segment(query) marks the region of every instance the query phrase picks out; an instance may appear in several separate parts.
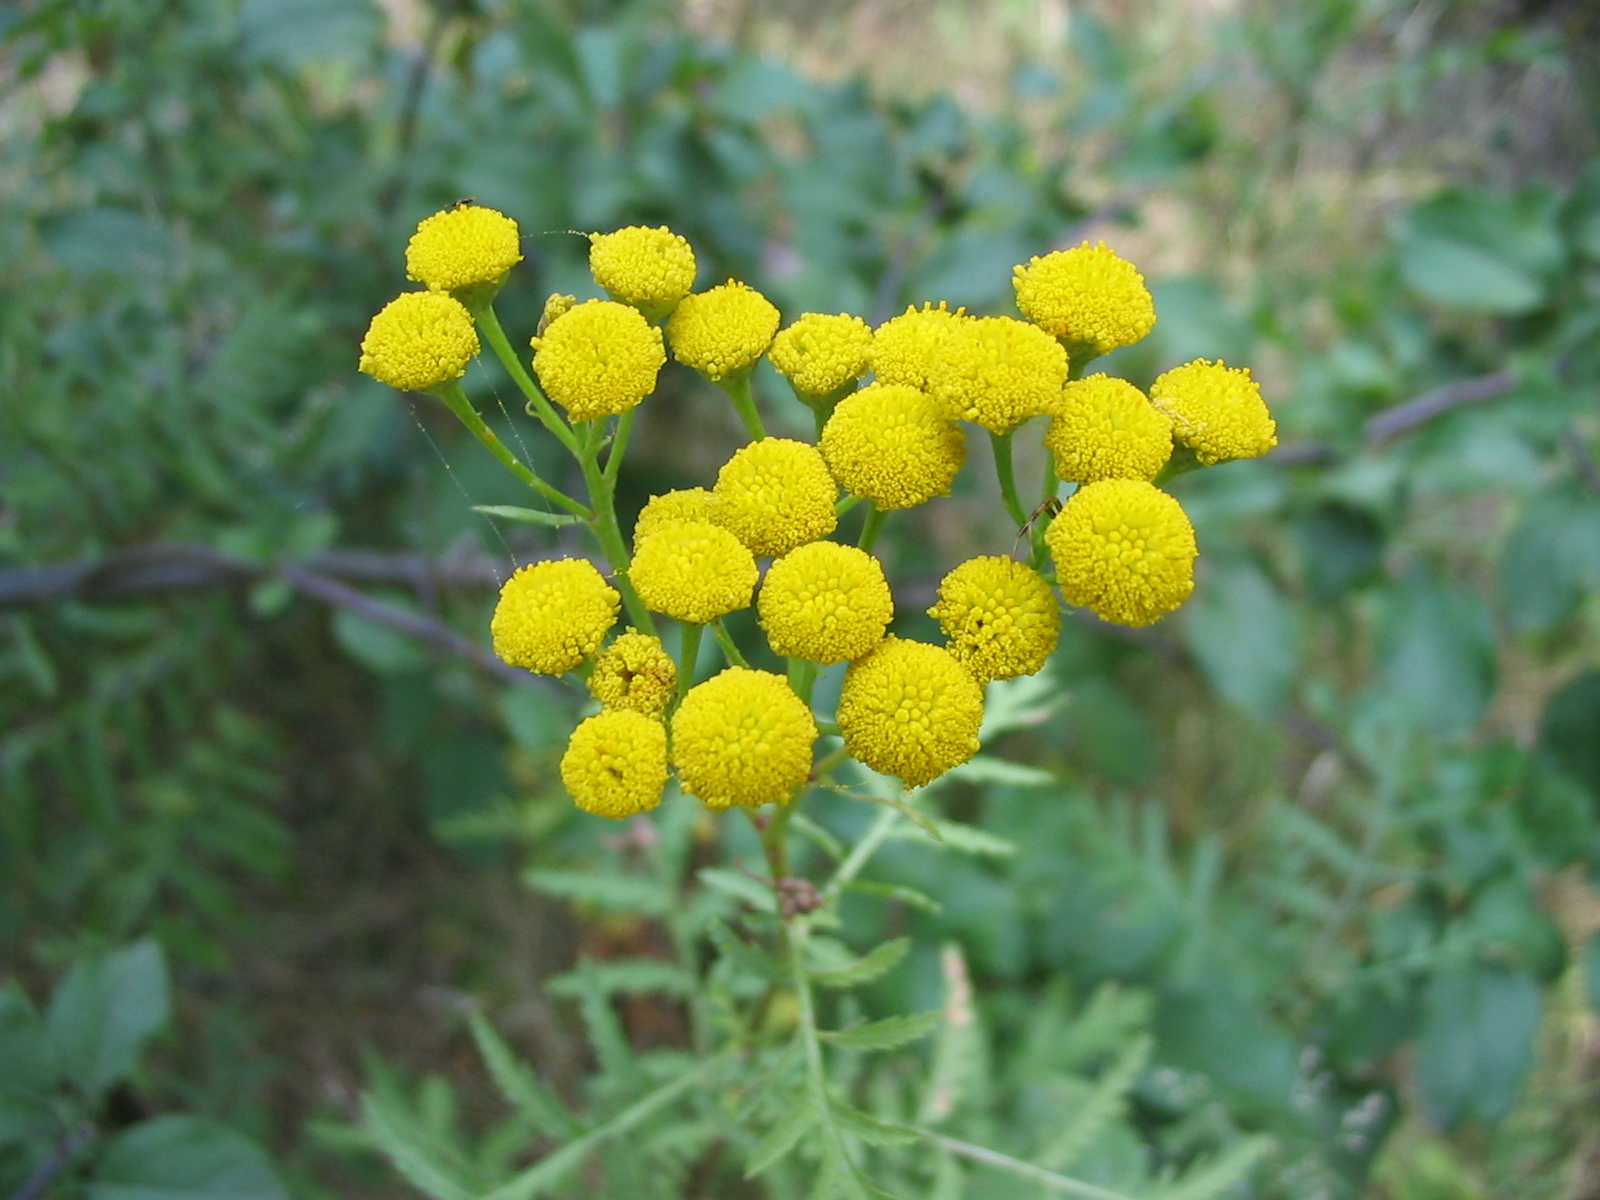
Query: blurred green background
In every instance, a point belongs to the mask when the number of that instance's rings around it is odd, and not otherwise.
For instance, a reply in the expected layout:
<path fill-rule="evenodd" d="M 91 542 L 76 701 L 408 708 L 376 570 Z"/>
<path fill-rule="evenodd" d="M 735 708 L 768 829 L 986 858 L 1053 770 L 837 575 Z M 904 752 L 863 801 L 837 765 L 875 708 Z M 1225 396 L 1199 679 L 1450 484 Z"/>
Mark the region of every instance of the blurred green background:
<path fill-rule="evenodd" d="M 550 291 L 592 294 L 580 231 L 667 222 L 695 244 L 704 285 L 737 275 L 784 309 L 858 312 L 875 323 L 923 299 L 1010 312 L 1010 266 L 1051 248 L 1104 237 L 1151 279 L 1160 324 L 1110 365 L 1137 383 L 1198 354 L 1253 366 L 1281 427 L 1279 451 L 1175 482 L 1202 543 L 1199 588 L 1184 611 L 1145 632 L 1070 621 L 1047 677 L 1048 719 L 1003 734 L 992 751 L 1051 773 L 964 782 L 945 795 L 951 814 L 1018 841 L 1019 855 L 957 867 L 896 847 L 879 874 L 942 899 L 942 914 L 863 903 L 859 922 L 916 934 L 914 968 L 885 1005 L 936 1006 L 942 943 L 970 963 L 986 1047 L 970 1128 L 1020 1131 L 1083 1098 L 1028 1074 L 1049 1019 L 1096 1031 L 1073 1064 L 1128 1063 L 1129 1115 L 1073 1172 L 1111 1186 L 1132 1159 L 1178 1164 L 1224 1128 L 1269 1131 L 1280 1148 L 1229 1196 L 1594 1197 L 1600 1173 L 1600 10 L 1583 0 L 1102 0 L 682 0 L 23 0 L 0 12 L 0 980 L 0 1194 L 193 1196 L 163 1163 L 212 1154 L 242 1197 L 408 1195 L 360 1131 L 355 1097 L 376 1079 L 437 1129 L 491 1120 L 461 1014 L 480 1003 L 556 1092 L 574 1093 L 593 1068 L 572 1008 L 540 985 L 576 960 L 643 953 L 662 935 L 639 914 L 600 913 L 522 884 L 526 867 L 604 869 L 629 853 L 617 830 L 574 812 L 553 769 L 577 702 L 495 672 L 483 651 L 496 580 L 559 539 L 470 511 L 520 498 L 442 410 L 354 373 L 367 318 L 403 286 L 402 248 L 417 219 L 468 195 L 513 215 L 527 237 L 499 311 L 526 339 Z M 642 416 L 623 503 L 706 481 L 740 436 L 731 408 L 676 366 Z M 885 537 L 906 631 L 952 562 L 1011 543 L 976 460 L 951 499 Z M 465 381 L 480 408 L 552 473 L 558 456 L 504 411 L 513 387 L 486 360 Z M 639 1045 L 681 1037 L 670 1009 L 641 998 L 620 1010 Z M 779 424 L 807 425 L 768 374 L 756 381 Z M 757 1182 L 671 1195 L 766 1196 Z"/>

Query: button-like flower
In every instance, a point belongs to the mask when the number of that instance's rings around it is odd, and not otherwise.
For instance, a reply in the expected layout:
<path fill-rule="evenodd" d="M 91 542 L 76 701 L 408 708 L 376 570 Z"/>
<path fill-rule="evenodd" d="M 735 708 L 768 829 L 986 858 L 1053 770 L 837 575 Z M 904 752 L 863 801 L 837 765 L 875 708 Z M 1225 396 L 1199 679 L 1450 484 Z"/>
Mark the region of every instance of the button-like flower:
<path fill-rule="evenodd" d="M 585 559 L 567 558 L 540 561 L 517 570 L 503 585 L 490 625 L 495 654 L 508 663 L 542 674 L 561 675 L 594 655 L 618 616 L 620 597 L 590 561 Z"/>
<path fill-rule="evenodd" d="M 775 561 L 768 571 L 757 603 L 760 623 L 775 654 L 827 664 L 858 659 L 873 649 L 882 639 L 894 612 L 892 597 L 880 562 L 859 548 L 828 541 L 818 541 L 801 546 Z"/>
<path fill-rule="evenodd" d="M 560 764 L 561 778 L 579 808 L 596 815 L 619 820 L 654 808 L 659 803 L 668 777 L 666 731 L 661 721 L 632 710 L 607 710 L 586 719 L 574 729 Z"/>
<path fill-rule="evenodd" d="M 650 497 L 634 524 L 633 537 L 636 548 L 650 534 L 669 525 L 692 521 L 710 521 L 710 491 L 699 487 L 672 491 Z"/>
<path fill-rule="evenodd" d="M 1200 359 L 1163 373 L 1151 386 L 1150 401 L 1171 419 L 1175 438 L 1193 450 L 1199 462 L 1208 466 L 1222 461 L 1258 457 L 1277 445 L 1276 426 L 1248 368 L 1229 368 L 1223 363 Z"/>
<path fill-rule="evenodd" d="M 1089 609 L 1105 621 L 1130 626 L 1144 626 L 1181 606 L 1193 590 L 1193 565 L 1198 551 L 1192 524 L 1176 499 L 1145 481 L 1113 479 L 1088 484 L 1075 493 L 1049 526 L 1044 537 L 1055 562 L 1057 583 L 1066 602 Z"/>
<path fill-rule="evenodd" d="M 677 679 L 676 666 L 658 638 L 629 629 L 598 655 L 588 681 L 588 691 L 606 710 L 627 709 L 658 718 L 664 715 L 673 697 Z"/>
<path fill-rule="evenodd" d="M 847 492 L 870 500 L 882 511 L 907 508 L 948 493 L 965 457 L 965 434 L 934 399 L 913 386 L 899 384 L 873 383 L 842 400 L 829 418 L 820 440 L 820 449 L 834 477 Z"/>
<path fill-rule="evenodd" d="M 672 760 L 684 790 L 701 798 L 709 807 L 721 809 L 735 804 L 754 807 L 771 802 L 785 802 L 809 774 L 817 731 L 813 715 L 780 675 L 732 666 L 690 690 L 671 720 Z"/>
<path fill-rule="evenodd" d="M 1068 357 L 1062 345 L 1038 327 L 1010 317 L 985 317 L 960 322 L 950 331 L 928 373 L 927 389 L 951 417 L 970 421 L 1000 435 L 1007 432 L 1023 421 L 1046 411 L 1056 402 L 1068 376 Z"/>
<path fill-rule="evenodd" d="M 766 438 L 739 449 L 721 468 L 709 502 L 712 520 L 730 531 L 757 556 L 778 556 L 832 532 L 837 524 L 836 503 L 838 488 L 820 452 L 813 445 L 789 439 Z"/>
<path fill-rule="evenodd" d="M 1076 248 L 1031 258 L 1027 265 L 1014 267 L 1014 285 L 1018 306 L 1026 317 L 1046 332 L 1070 344 L 1090 346 L 1095 354 L 1104 354 L 1117 347 L 1136 343 L 1149 333 L 1156 319 L 1152 298 L 1138 269 L 1100 242 L 1092 247 L 1086 242 Z"/>
<path fill-rule="evenodd" d="M 885 322 L 875 331 L 868 355 L 869 364 L 878 382 L 904 384 L 918 388 L 926 388 L 930 372 L 948 336 L 965 319 L 963 308 L 951 312 L 942 300 L 937 307 L 925 303 L 920 310 L 909 306 L 906 312 Z"/>
<path fill-rule="evenodd" d="M 1063 480 L 1086 483 L 1108 478 L 1154 479 L 1172 453 L 1172 421 L 1129 382 L 1100 373 L 1066 385 L 1053 412 L 1053 419 L 1044 441 L 1052 455 L 1057 476 Z"/>
<path fill-rule="evenodd" d="M 574 422 L 616 414 L 634 407 L 655 389 L 658 374 L 666 359 L 661 335 L 635 308 L 609 301 L 591 300 L 574 306 L 551 320 L 541 336 L 533 339 L 533 366 L 548 396 L 564 407 Z"/>
<path fill-rule="evenodd" d="M 1057 644 L 1059 629 L 1058 605 L 1048 582 L 1033 568 L 1004 556 L 982 556 L 966 561 L 947 574 L 939 585 L 939 602 L 927 612 L 938 620 L 946 636 L 950 653 L 981 682 L 1033 674 L 1042 668 Z"/>
<path fill-rule="evenodd" d="M 983 694 L 974 676 L 943 648 L 889 636 L 868 656 L 848 668 L 836 714 L 847 752 L 875 771 L 901 778 L 908 788 L 921 786 L 972 757 L 979 749 L 978 735 L 983 713 Z"/>
<path fill-rule="evenodd" d="M 763 295 L 740 282 L 730 282 L 683 298 L 674 310 L 666 328 L 674 357 L 714 382 L 739 379 L 748 373 L 770 345 L 780 323 L 780 312 Z"/>
<path fill-rule="evenodd" d="M 691 291 L 696 273 L 696 260 L 687 240 L 665 227 L 654 228 L 631 226 L 605 234 L 590 234 L 589 266 L 593 277 L 613 300 L 633 306 L 653 321 L 666 316 Z"/>
<path fill-rule="evenodd" d="M 629 575 L 643 603 L 653 611 L 696 625 L 749 606 L 759 574 L 752 553 L 727 529 L 705 522 L 681 522 L 667 525 L 637 544 Z"/>
<path fill-rule="evenodd" d="M 872 331 L 861 318 L 847 314 L 831 315 L 807 313 L 781 331 L 770 346 L 769 357 L 774 367 L 789 380 L 797 392 L 812 399 L 830 396 L 853 384 L 867 370 L 867 354 L 873 339 Z"/>
<path fill-rule="evenodd" d="M 431 215 L 420 222 L 406 249 L 407 276 L 434 291 L 454 292 L 459 289 L 485 286 L 496 289 L 510 269 L 522 259 L 519 231 L 515 221 L 494 209 L 465 203 Z"/>
<path fill-rule="evenodd" d="M 388 385 L 406 391 L 426 391 L 460 379 L 480 347 L 472 319 L 465 306 L 450 296 L 430 291 L 404 293 L 385 306 L 372 320 L 361 345 L 359 370 Z"/>

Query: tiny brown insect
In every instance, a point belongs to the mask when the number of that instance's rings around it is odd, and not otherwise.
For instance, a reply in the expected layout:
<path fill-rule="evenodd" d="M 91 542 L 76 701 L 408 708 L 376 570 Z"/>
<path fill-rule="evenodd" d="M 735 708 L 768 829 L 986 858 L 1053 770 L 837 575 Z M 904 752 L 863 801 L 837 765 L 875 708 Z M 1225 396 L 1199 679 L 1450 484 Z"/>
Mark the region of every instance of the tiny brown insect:
<path fill-rule="evenodd" d="M 457 199 L 454 204 L 454 208 L 459 208 L 474 205 L 478 198 L 474 195 Z"/>
<path fill-rule="evenodd" d="M 1013 557 L 1016 557 L 1024 538 L 1031 537 L 1032 529 L 1041 517 L 1052 518 L 1062 510 L 1062 502 L 1052 495 L 1037 507 L 1018 531 L 1013 545 Z"/>

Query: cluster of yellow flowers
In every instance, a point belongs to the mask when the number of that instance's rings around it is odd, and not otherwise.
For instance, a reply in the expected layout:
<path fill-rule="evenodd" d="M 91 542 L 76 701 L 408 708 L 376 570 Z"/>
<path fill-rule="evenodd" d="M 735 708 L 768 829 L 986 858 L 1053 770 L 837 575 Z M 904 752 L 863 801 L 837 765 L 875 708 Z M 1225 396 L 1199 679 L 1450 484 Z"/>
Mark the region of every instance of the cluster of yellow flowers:
<path fill-rule="evenodd" d="M 618 454 L 630 411 L 654 391 L 668 353 L 731 395 L 754 438 L 720 468 L 713 485 L 653 496 L 637 520 L 630 548 L 604 540 L 606 492 L 587 513 L 612 561 L 610 579 L 585 558 L 547 560 L 519 569 L 504 586 L 491 625 L 495 650 L 506 662 L 552 676 L 578 672 L 601 710 L 576 726 L 560 771 L 582 809 L 615 818 L 653 808 L 674 771 L 680 787 L 716 808 L 787 802 L 811 775 L 819 725 L 809 699 L 818 666 L 847 663 L 835 720 L 820 723 L 858 762 L 916 788 L 976 754 L 986 683 L 1039 671 L 1058 642 L 1060 600 L 1115 623 L 1144 626 L 1179 607 L 1192 592 L 1196 537 L 1181 504 L 1153 481 L 1181 469 L 1260 455 L 1276 444 L 1275 425 L 1248 371 L 1200 359 L 1165 372 L 1145 391 L 1104 373 L 1082 377 L 1082 364 L 1148 334 L 1156 316 L 1140 272 L 1102 244 L 1052 252 L 1014 269 L 1019 319 L 924 304 L 873 328 L 854 315 L 804 314 L 784 328 L 776 306 L 735 280 L 694 294 L 695 257 L 686 240 L 664 228 L 631 227 L 590 237 L 590 270 L 608 300 L 552 296 L 533 346 L 530 401 L 573 452 L 604 442 L 583 423 L 618 418 Z M 434 391 L 474 417 L 457 384 L 479 347 L 477 325 L 503 340 L 489 304 L 520 254 L 515 223 L 495 211 L 465 203 L 423 220 L 407 250 L 408 273 L 426 289 L 402 294 L 375 316 L 362 346 L 360 369 L 400 389 Z M 987 430 L 1020 545 L 1031 530 L 1010 475 L 1011 435 L 1036 416 L 1057 480 L 1077 486 L 1062 504 L 1053 481 L 1034 517 L 1050 516 L 1027 561 L 1003 554 L 975 557 L 948 572 L 930 611 L 946 638 L 942 647 L 891 635 L 895 609 L 884 567 L 869 551 L 885 514 L 947 495 L 966 458 L 965 423 Z M 764 355 L 817 414 L 817 443 L 764 435 L 746 381 Z M 774 654 L 791 662 L 789 677 L 747 667 L 721 627 L 721 617 L 752 606 Z M 716 632 L 730 665 L 702 683 L 689 679 L 704 626 Z M 859 547 L 831 540 L 844 510 L 864 501 L 868 514 Z M 651 627 L 652 613 L 682 624 L 682 652 L 676 664 Z M 626 603 L 634 625 L 609 640 Z"/>

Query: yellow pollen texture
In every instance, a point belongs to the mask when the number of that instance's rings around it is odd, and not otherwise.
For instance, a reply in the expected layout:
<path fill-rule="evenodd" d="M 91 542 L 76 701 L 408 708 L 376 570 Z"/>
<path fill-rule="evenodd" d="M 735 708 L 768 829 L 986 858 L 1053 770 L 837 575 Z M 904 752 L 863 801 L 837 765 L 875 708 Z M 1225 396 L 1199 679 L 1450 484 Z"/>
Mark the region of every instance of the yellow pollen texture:
<path fill-rule="evenodd" d="M 1086 241 L 1079 247 L 1032 258 L 1026 266 L 1015 266 L 1013 282 L 1019 309 L 1031 321 L 1053 337 L 1092 348 L 1097 355 L 1139 341 L 1153 328 L 1156 318 L 1152 298 L 1138 269 L 1100 242 L 1091 247 Z"/>
<path fill-rule="evenodd" d="M 1258 457 L 1277 445 L 1276 425 L 1248 368 L 1229 368 L 1221 361 L 1213 363 L 1202 358 L 1164 373 L 1151 386 L 1150 401 L 1171 419 L 1175 438 L 1192 449 L 1200 463 L 1207 466 L 1224 461 Z"/>
<path fill-rule="evenodd" d="M 983 711 L 983 693 L 974 676 L 943 648 L 889 636 L 870 654 L 847 669 L 836 716 L 848 752 L 872 770 L 901 778 L 907 787 L 920 787 L 977 754 Z"/>
<path fill-rule="evenodd" d="M 632 710 L 607 710 L 586 719 L 574 729 L 560 764 L 561 778 L 578 807 L 589 813 L 613 819 L 622 819 L 654 808 L 659 803 L 668 777 L 666 730 L 661 721 Z"/>
<path fill-rule="evenodd" d="M 707 522 L 679 522 L 666 526 L 637 544 L 629 576 L 646 607 L 681 621 L 700 624 L 749 606 L 759 574 L 752 554 L 731 532 Z"/>
<path fill-rule="evenodd" d="M 732 666 L 689 691 L 671 720 L 672 761 L 684 790 L 702 799 L 710 808 L 723 809 L 736 804 L 750 807 L 785 802 L 809 774 L 817 731 L 813 715 L 780 675 Z"/>
<path fill-rule="evenodd" d="M 950 417 L 968 420 L 1000 435 L 1030 417 L 1045 412 L 1056 403 L 1068 375 L 1068 357 L 1061 345 L 1038 327 L 1010 317 L 983 317 L 961 323 L 949 335 L 928 374 L 928 389 Z"/>
<path fill-rule="evenodd" d="M 710 522 L 710 491 L 699 487 L 672 491 L 650 497 L 638 516 L 634 527 L 633 538 L 636 546 L 652 533 L 669 525 L 692 521 Z"/>
<path fill-rule="evenodd" d="M 1110 479 L 1086 485 L 1073 495 L 1050 525 L 1044 537 L 1055 562 L 1057 584 L 1066 603 L 1087 608 L 1106 621 L 1127 626 L 1145 626 L 1179 607 L 1193 591 L 1193 564 L 1198 551 L 1192 525 L 1176 499 L 1143 480 Z"/>
<path fill-rule="evenodd" d="M 983 556 L 966 561 L 947 574 L 939 587 L 939 601 L 928 613 L 938 620 L 947 638 L 949 652 L 982 682 L 1033 674 L 1043 667 L 1056 646 L 1059 632 L 1058 606 L 1049 584 L 1035 569 L 1004 556 Z"/>
<path fill-rule="evenodd" d="M 614 301 L 632 305 L 653 319 L 665 316 L 690 292 L 696 273 L 696 261 L 689 242 L 666 227 L 631 226 L 606 234 L 591 234 L 589 264 L 594 279 Z"/>
<path fill-rule="evenodd" d="M 779 311 L 760 293 L 742 283 L 731 281 L 702 293 L 685 296 L 674 309 L 666 329 L 674 357 L 714 382 L 742 377 L 754 366 L 773 340 L 781 320 Z"/>
<path fill-rule="evenodd" d="M 836 504 L 838 489 L 818 448 L 792 439 L 766 438 L 739 449 L 721 468 L 710 499 L 711 520 L 729 530 L 757 556 L 778 556 L 832 532 L 837 524 Z"/>
<path fill-rule="evenodd" d="M 564 407 L 574 422 L 621 413 L 635 406 L 654 390 L 665 356 L 661 332 L 632 307 L 609 301 L 592 300 L 576 305 L 552 320 L 542 335 L 534 339 L 533 367 L 549 397 Z"/>
<path fill-rule="evenodd" d="M 565 558 L 538 562 L 519 569 L 503 586 L 490 626 L 495 653 L 506 662 L 542 674 L 561 675 L 593 656 L 617 619 L 620 597 L 588 559 Z"/>
<path fill-rule="evenodd" d="M 460 379 L 480 347 L 470 314 L 462 304 L 448 295 L 432 292 L 410 292 L 397 297 L 373 317 L 360 348 L 359 370 L 388 385 L 406 391 L 425 391 Z"/>
<path fill-rule="evenodd" d="M 498 284 L 521 258 L 519 230 L 514 220 L 495 210 L 475 205 L 460 205 L 428 216 L 418 226 L 406 249 L 407 276 L 436 291 L 451 291 L 476 285 Z"/>
<path fill-rule="evenodd" d="M 1172 421 L 1130 383 L 1104 374 L 1096 374 L 1065 386 L 1044 441 L 1051 453 L 1059 479 L 1087 484 L 1109 478 L 1153 479 L 1167 463 L 1172 451 Z"/>
<path fill-rule="evenodd" d="M 771 345 L 769 357 L 774 367 L 787 378 L 798 392 L 811 397 L 828 396 L 854 383 L 867 370 L 867 354 L 873 339 L 872 331 L 861 318 L 848 314 L 830 315 L 807 313 L 779 333 Z"/>
<path fill-rule="evenodd" d="M 677 678 L 676 666 L 657 638 L 629 628 L 599 655 L 588 680 L 588 692 L 606 709 L 627 709 L 657 718 L 663 717 L 674 695 Z"/>
<path fill-rule="evenodd" d="M 820 540 L 800 547 L 774 562 L 767 573 L 758 602 L 759 620 L 774 653 L 781 657 L 801 658 L 824 664 L 855 660 L 868 653 L 881 641 L 894 613 L 892 597 L 880 562 L 859 548 Z"/>
<path fill-rule="evenodd" d="M 929 374 L 948 336 L 965 318 L 962 308 L 951 312 L 942 300 L 937 307 L 925 303 L 921 310 L 909 306 L 906 312 L 883 323 L 874 333 L 868 356 L 869 364 L 878 382 L 903 384 L 921 389 L 927 386 Z"/>
<path fill-rule="evenodd" d="M 835 478 L 846 491 L 872 501 L 881 510 L 907 509 L 948 493 L 965 457 L 965 434 L 935 400 L 915 387 L 901 384 L 872 383 L 840 401 L 829 419 L 820 438 L 820 449 Z"/>

